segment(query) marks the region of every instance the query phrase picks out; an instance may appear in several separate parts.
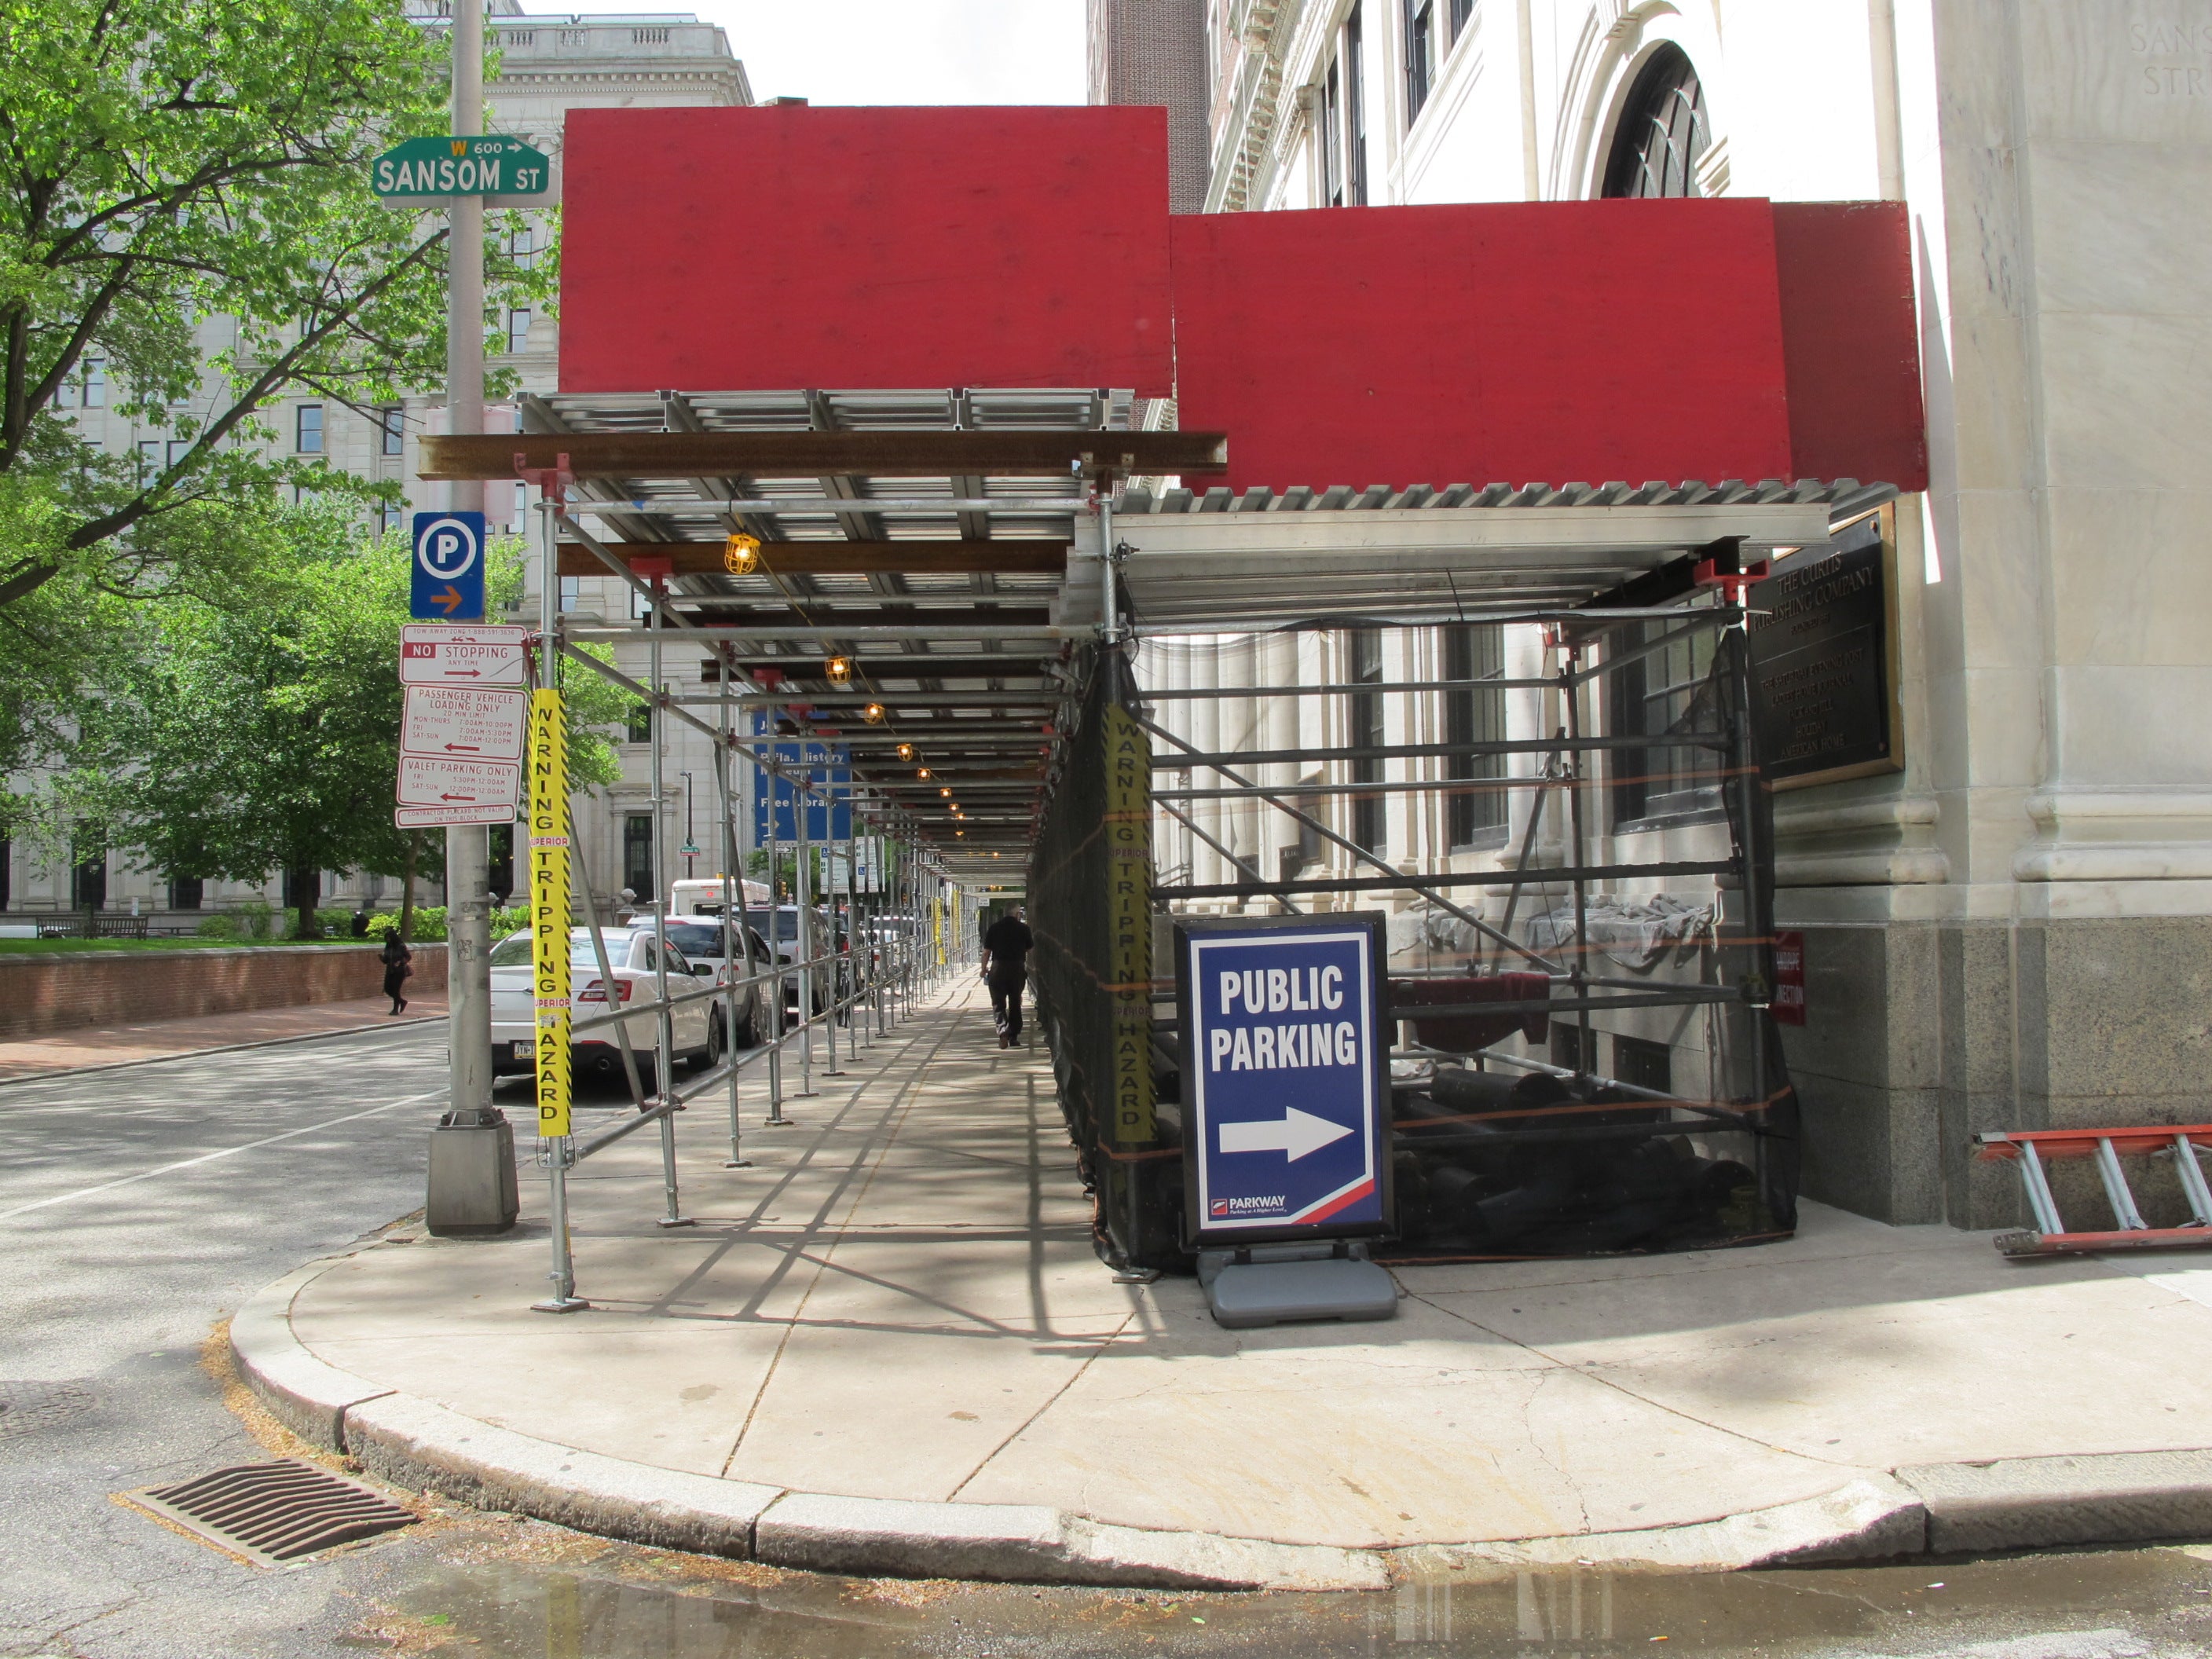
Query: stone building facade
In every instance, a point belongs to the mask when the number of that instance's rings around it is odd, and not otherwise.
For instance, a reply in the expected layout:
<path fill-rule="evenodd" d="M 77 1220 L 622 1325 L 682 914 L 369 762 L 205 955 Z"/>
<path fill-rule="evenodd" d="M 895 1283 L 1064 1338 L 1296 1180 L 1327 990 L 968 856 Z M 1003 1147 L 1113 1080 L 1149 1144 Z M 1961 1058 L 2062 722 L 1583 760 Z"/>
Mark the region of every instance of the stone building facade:
<path fill-rule="evenodd" d="M 498 75 L 486 85 L 488 124 L 559 158 L 565 112 L 577 108 L 750 105 L 755 100 L 746 74 L 721 28 L 686 13 L 531 15 L 514 0 L 489 0 L 486 41 L 500 53 Z M 119 848 L 77 868 L 45 864 L 20 846 L 8 850 L 4 908 L 28 911 L 94 908 L 152 915 L 161 927 L 189 930 L 198 911 L 291 902 L 281 875 L 264 884 L 177 882 Z M 270 407 L 265 417 L 283 446 L 357 475 L 398 483 L 407 504 L 384 517 L 389 526 L 404 526 L 409 511 L 447 506 L 447 487 L 416 479 L 418 438 L 445 429 L 442 387 L 368 415 L 311 395 L 295 395 Z M 625 831 L 631 847 L 653 844 L 629 826 L 654 811 L 647 780 L 652 738 L 641 727 L 620 744 L 623 777 L 613 788 L 598 791 L 579 824 L 590 879 L 602 895 L 623 887 Z M 558 322 L 541 310 L 514 309 L 495 321 L 505 336 L 492 365 L 514 374 L 523 398 L 557 388 Z M 94 399 L 76 390 L 72 416 L 112 449 L 161 455 L 165 436 L 137 430 L 115 411 L 103 380 Z M 398 882 L 364 872 L 325 872 L 321 902 L 331 908 L 396 906 Z M 519 486 L 487 485 L 485 507 L 493 529 L 537 536 L 532 493 Z M 564 605 L 620 617 L 629 611 L 627 594 L 616 582 L 572 578 Z M 688 767 L 703 787 L 710 763 L 702 746 L 692 756 L 679 732 L 665 738 L 671 777 Z M 550 257 L 550 229 L 538 216 L 528 216 L 514 251 L 525 257 Z M 450 0 L 410 0 L 410 11 L 430 28 L 450 12 Z M 441 902 L 441 869 L 434 862 L 417 881 L 418 902 Z M 487 409 L 489 429 L 514 429 L 520 410 L 514 401 Z M 222 319 L 204 330 L 210 352 L 227 344 Z M 684 802 L 679 793 L 661 805 L 681 834 Z M 622 665 L 642 677 L 642 662 Z M 523 614 L 536 616 L 534 596 Z"/>
<path fill-rule="evenodd" d="M 1878 520 L 1893 738 L 1885 763 L 1799 778 L 1776 796 L 1780 925 L 1805 934 L 1808 1018 L 1785 1042 L 1806 1108 L 1806 1192 L 1890 1221 L 2007 1225 L 2016 1215 L 2012 1172 L 1969 1160 L 1978 1129 L 2206 1120 L 2212 974 L 2212 728 L 2196 712 L 2212 680 L 2204 540 L 2212 533 L 2212 388 L 2193 365 L 2212 325 L 2197 195 L 2212 162 L 2212 3 L 2182 0 L 1208 0 L 1212 211 L 1656 194 L 1901 200 L 1911 226 L 1931 480 Z M 1478 646 L 1419 634 L 1288 644 L 1243 640 L 1154 647 L 1146 670 L 1162 683 L 1256 684 L 1455 678 L 1482 654 L 1523 672 L 1541 648 L 1516 631 Z M 1308 744 L 1337 722 L 1366 722 L 1388 741 L 1456 719 L 1533 719 L 1498 693 L 1451 713 L 1448 695 L 1358 696 L 1300 702 Z M 1478 865 L 1512 826 L 1446 823 L 1406 795 L 1382 796 L 1368 826 L 1407 868 Z M 1259 868 L 1317 854 L 1279 814 L 1243 822 L 1217 808 L 1208 827 Z M 1274 705 L 1224 703 L 1205 713 L 1224 747 L 1250 742 Z M 1220 855 L 1164 820 L 1162 862 L 1220 866 Z M 1694 836 L 1694 823 L 1614 822 L 1615 836 Z M 2101 1224 L 2093 1182 L 2082 1184 L 2083 1224 Z"/>

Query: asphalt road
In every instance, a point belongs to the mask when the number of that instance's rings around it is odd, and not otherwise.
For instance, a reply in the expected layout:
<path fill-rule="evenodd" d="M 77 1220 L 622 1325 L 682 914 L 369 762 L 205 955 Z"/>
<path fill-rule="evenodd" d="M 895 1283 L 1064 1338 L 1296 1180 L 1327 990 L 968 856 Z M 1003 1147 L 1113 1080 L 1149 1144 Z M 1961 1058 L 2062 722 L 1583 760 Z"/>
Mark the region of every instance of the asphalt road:
<path fill-rule="evenodd" d="M 890 1659 L 894 1656 L 1255 1655 L 1296 1658 L 1654 1653 L 1803 1656 L 1961 1655 L 1979 1659 L 2212 1659 L 2212 1549 L 2176 1547 L 1696 1579 L 1580 1572 L 1413 1584 L 1372 1596 L 1199 1596 L 1012 1587 L 858 1583 L 607 1544 L 541 1524 L 436 1507 L 426 1524 L 280 1572 L 252 1569 L 112 1501 L 112 1494 L 269 1455 L 228 1409 L 201 1357 L 211 1328 L 252 1291 L 295 1266 L 402 1218 L 421 1205 L 426 1131 L 441 1107 L 443 1042 L 418 1027 L 0 1087 L 0 1654 L 101 1659 L 328 1658 L 365 1651 L 561 1659 Z"/>

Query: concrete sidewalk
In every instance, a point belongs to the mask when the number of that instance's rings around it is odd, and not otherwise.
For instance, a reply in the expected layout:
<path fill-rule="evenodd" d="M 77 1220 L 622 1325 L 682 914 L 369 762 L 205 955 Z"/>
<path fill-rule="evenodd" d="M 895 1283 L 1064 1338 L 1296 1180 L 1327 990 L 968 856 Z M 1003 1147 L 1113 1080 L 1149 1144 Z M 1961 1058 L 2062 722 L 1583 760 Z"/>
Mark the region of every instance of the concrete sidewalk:
<path fill-rule="evenodd" d="M 980 994 L 963 985 L 790 1108 L 792 1127 L 762 1129 L 758 1081 L 746 1081 L 747 1170 L 723 1170 L 726 1123 L 703 1108 L 682 1122 L 686 1230 L 662 1230 L 655 1137 L 641 1133 L 581 1167 L 572 1184 L 581 1315 L 532 1313 L 548 1266 L 542 1179 L 526 1174 L 526 1226 L 501 1242 L 434 1241 L 409 1228 L 271 1286 L 234 1327 L 243 1365 L 288 1419 L 391 1478 L 606 1531 L 811 1567 L 1134 1583 L 1340 1585 L 1381 1583 L 1387 1568 L 1585 1559 L 1698 1568 L 2211 1532 L 2212 1267 L 2199 1257 L 2007 1263 L 1981 1235 L 1883 1226 L 1808 1204 L 1796 1239 L 1757 1249 L 1645 1258 L 1406 1267 L 1395 1322 L 1225 1333 L 1190 1279 L 1119 1285 L 1099 1263 L 1043 1053 L 997 1051 Z"/>
<path fill-rule="evenodd" d="M 410 999 L 405 1013 L 392 1017 L 388 999 L 377 997 L 70 1030 L 42 1036 L 0 1042 L 0 1082 L 146 1062 L 228 1048 L 254 1047 L 370 1029 L 445 1019 L 447 1006 L 442 992 Z"/>

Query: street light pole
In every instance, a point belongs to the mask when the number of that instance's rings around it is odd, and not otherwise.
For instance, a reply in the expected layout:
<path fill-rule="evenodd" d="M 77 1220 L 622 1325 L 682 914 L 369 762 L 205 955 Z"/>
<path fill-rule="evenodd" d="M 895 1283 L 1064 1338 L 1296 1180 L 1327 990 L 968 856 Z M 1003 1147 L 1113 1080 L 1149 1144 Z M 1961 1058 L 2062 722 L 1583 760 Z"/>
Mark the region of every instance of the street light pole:
<path fill-rule="evenodd" d="M 447 826 L 450 1104 L 460 1123 L 488 1121 L 492 1102 L 489 966 L 489 827 L 478 824 Z M 449 200 L 448 429 L 454 434 L 480 434 L 483 425 L 483 201 L 480 196 L 463 194 Z M 452 131 L 459 137 L 483 132 L 483 0 L 454 0 L 452 40 Z M 453 482 L 449 506 L 454 511 L 482 511 L 484 491 L 481 481 Z"/>

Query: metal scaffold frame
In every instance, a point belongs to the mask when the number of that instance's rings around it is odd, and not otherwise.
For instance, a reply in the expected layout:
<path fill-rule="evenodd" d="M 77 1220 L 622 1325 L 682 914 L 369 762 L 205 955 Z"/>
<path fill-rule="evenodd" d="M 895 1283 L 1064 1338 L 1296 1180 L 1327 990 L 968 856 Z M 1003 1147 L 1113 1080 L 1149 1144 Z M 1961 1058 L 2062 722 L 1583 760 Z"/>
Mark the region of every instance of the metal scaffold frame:
<path fill-rule="evenodd" d="M 852 805 L 908 844 L 898 994 L 905 1003 L 951 962 L 972 958 L 980 889 L 1026 890 L 1038 939 L 1036 994 L 1079 1154 L 1098 1195 L 1101 1251 L 1131 1273 L 1176 1264 L 1175 1058 L 1157 1017 L 1156 922 L 1170 905 L 1333 907 L 1412 895 L 1468 932 L 1476 974 L 1529 974 L 1527 994 L 1427 997 L 1401 1061 L 1465 1059 L 1580 1097 L 1402 1124 L 1401 1139 L 1650 1140 L 1650 1101 L 1703 1125 L 1788 1116 L 1788 1086 L 1765 1021 L 1771 854 L 1747 720 L 1741 592 L 1756 555 L 1826 541 L 1831 523 L 1894 492 L 1851 481 L 1250 490 L 1171 487 L 1227 468 L 1224 436 L 1154 429 L 1162 410 L 1122 392 L 976 391 L 593 395 L 523 399 L 520 435 L 427 439 L 428 477 L 526 479 L 542 492 L 544 590 L 567 576 L 611 577 L 641 618 L 629 626 L 545 605 L 543 659 L 607 675 L 709 742 L 726 864 L 736 865 L 735 803 L 745 765 L 806 801 Z M 1248 695 L 1284 704 L 1345 693 L 1341 684 L 1139 689 L 1127 671 L 1133 644 L 1197 635 L 1296 635 L 1517 622 L 1550 629 L 1555 660 L 1503 686 L 1555 700 L 1559 727 L 1485 740 L 1203 744 L 1176 737 L 1158 706 Z M 1557 857 L 1526 833 L 1510 866 L 1406 869 L 1366 854 L 1326 821 L 1332 804 L 1463 787 L 1426 773 L 1475 757 L 1508 775 L 1488 783 L 1564 823 Z M 1728 848 L 1605 857 L 1583 808 L 1626 750 L 1705 754 L 1728 799 Z M 1706 983 L 1654 985 L 1596 968 L 1585 931 L 1596 896 L 1698 881 L 1733 911 L 1709 942 L 1729 969 Z M 1752 1018 L 1730 1084 L 1701 1103 L 1597 1071 L 1586 1034 L 1621 1012 L 1661 1007 Z M 1266 877 L 1208 832 L 1232 879 L 1155 880 L 1152 819 L 1190 825 L 1221 801 L 1281 815 L 1351 860 L 1341 872 Z M 1704 697 L 1713 728 L 1634 735 L 1602 729 L 1586 705 L 1609 676 L 1698 630 L 1733 641 Z M 1575 1065 L 1443 1036 L 1456 1022 L 1528 1018 L 1575 1030 Z M 633 1088 L 639 1120 L 660 1121 L 735 1071 L 673 1090 L 665 1030 L 653 1042 L 656 1092 Z M 799 979 L 800 1092 L 814 1078 L 815 978 L 836 964 L 811 949 L 774 977 Z M 1795 1154 L 1784 1134 L 1754 1157 L 1761 1213 L 1786 1228 Z M 836 742 L 850 784 L 809 775 L 772 746 L 789 738 Z M 1525 939 L 1524 891 L 1558 890 L 1571 918 L 1559 939 Z M 660 670 L 669 644 L 700 649 L 715 683 L 696 695 L 673 691 Z M 1286 785 L 1269 775 L 1289 762 L 1362 767 L 1358 781 Z M 580 647 L 609 641 L 646 651 L 643 680 L 598 661 Z M 788 1036 L 769 1050 L 769 1121 L 781 1119 Z M 1413 698 L 1459 684 L 1414 675 L 1363 690 Z M 832 984 L 829 1057 L 853 988 Z M 740 734 L 733 718 L 757 710 L 769 729 Z M 1619 630 L 1652 623 L 1656 633 L 1630 648 Z M 1153 772 L 1181 775 L 1181 787 L 1152 791 Z"/>

